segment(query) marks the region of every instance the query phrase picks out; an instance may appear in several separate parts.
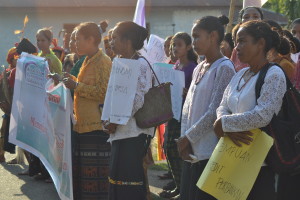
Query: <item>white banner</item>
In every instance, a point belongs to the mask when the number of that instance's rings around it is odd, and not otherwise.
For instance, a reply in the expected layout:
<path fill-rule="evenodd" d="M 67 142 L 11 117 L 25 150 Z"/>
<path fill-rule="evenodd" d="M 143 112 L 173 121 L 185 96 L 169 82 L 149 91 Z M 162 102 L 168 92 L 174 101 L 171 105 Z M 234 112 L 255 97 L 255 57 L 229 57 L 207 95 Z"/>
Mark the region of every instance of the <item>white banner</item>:
<path fill-rule="evenodd" d="M 250 6 L 261 7 L 269 0 L 244 0 L 243 3 L 243 8 L 249 7 Z"/>
<path fill-rule="evenodd" d="M 161 83 L 170 82 L 172 83 L 171 88 L 171 95 L 172 109 L 174 116 L 176 120 L 180 121 L 182 108 L 183 100 L 183 89 L 185 86 L 185 79 L 184 72 L 173 69 L 173 65 L 169 64 L 161 63 L 158 63 L 154 64 L 154 70 L 158 78 L 158 79 Z"/>
<path fill-rule="evenodd" d="M 70 118 L 71 114 L 72 102 L 69 90 L 61 83 L 54 87 L 51 79 L 47 84 L 47 76 L 49 72 L 47 63 L 44 58 L 38 57 L 23 53 L 17 64 L 13 101 L 10 125 L 9 141 L 39 157 L 47 169 L 53 180 L 57 191 L 61 199 L 66 200 L 73 199 L 72 176 L 71 137 Z"/>
<path fill-rule="evenodd" d="M 165 56 L 164 45 L 164 39 L 161 38 L 155 35 L 151 34 L 148 42 L 147 49 L 147 57 L 148 61 L 152 64 L 157 63 L 163 63 L 168 59 L 166 55 Z"/>
<path fill-rule="evenodd" d="M 115 58 L 113 62 L 112 69 L 105 98 L 104 106 L 102 114 L 101 120 L 108 120 L 112 123 L 114 123 L 122 125 L 126 125 L 130 118 L 132 114 L 133 104 L 135 96 L 137 89 L 137 85 L 141 62 L 137 60 L 128 59 L 120 58 Z"/>

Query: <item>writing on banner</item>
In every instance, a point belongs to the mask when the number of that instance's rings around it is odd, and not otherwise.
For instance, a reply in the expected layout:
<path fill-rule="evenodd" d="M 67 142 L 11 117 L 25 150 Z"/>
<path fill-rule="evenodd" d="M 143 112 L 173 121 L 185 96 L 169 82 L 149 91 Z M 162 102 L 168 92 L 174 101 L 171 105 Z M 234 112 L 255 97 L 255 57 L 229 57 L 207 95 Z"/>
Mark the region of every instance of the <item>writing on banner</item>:
<path fill-rule="evenodd" d="M 166 82 L 170 82 L 172 83 L 171 88 L 171 95 L 172 109 L 174 116 L 176 120 L 180 121 L 182 108 L 183 100 L 183 89 L 185 86 L 185 79 L 184 72 L 173 69 L 173 65 L 169 64 L 161 63 L 155 63 L 153 66 L 155 72 L 157 76 L 159 81 L 162 83 Z"/>
<path fill-rule="evenodd" d="M 56 189 L 61 199 L 66 200 L 73 200 L 72 175 L 71 144 L 70 140 L 71 130 L 70 119 L 72 106 L 72 102 L 69 90 L 61 83 L 55 86 L 52 80 L 47 81 L 47 75 L 49 72 L 47 62 L 42 58 L 27 54 L 22 54 L 21 58 L 17 61 L 15 83 L 13 100 L 10 127 L 9 141 L 34 154 L 42 161 L 52 178 Z"/>
<path fill-rule="evenodd" d="M 137 89 L 137 85 L 141 62 L 139 60 L 135 60 L 120 58 L 115 58 L 113 62 L 112 69 L 105 98 L 104 106 L 101 119 L 104 120 L 108 120 L 113 123 L 124 125 L 126 125 L 130 118 L 131 118 L 134 100 Z"/>
<path fill-rule="evenodd" d="M 165 55 L 164 46 L 164 39 L 161 38 L 155 35 L 151 34 L 148 42 L 147 49 L 147 57 L 148 61 L 152 64 L 157 63 L 162 63 L 166 61 L 167 60 L 167 56 Z"/>
<path fill-rule="evenodd" d="M 273 139 L 265 133 L 258 129 L 251 131 L 253 134 L 253 142 L 249 145 L 244 145 L 241 147 L 236 146 L 228 137 L 222 137 L 219 141 L 197 184 L 200 189 L 210 194 L 220 200 L 246 200 L 252 188 L 269 150 L 273 144 Z"/>

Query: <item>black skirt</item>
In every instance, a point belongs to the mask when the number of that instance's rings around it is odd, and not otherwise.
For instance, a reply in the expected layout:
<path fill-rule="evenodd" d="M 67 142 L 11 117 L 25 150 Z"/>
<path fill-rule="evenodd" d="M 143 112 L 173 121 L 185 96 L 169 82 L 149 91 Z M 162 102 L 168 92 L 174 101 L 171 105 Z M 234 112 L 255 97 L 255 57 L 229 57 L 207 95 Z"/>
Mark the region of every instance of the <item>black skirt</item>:
<path fill-rule="evenodd" d="M 143 166 L 143 159 L 146 153 L 150 143 L 152 137 L 142 134 L 137 137 L 130 138 L 118 140 L 112 142 L 112 151 L 110 164 L 109 181 L 109 200 L 121 200 L 125 199 L 136 200 L 145 200 L 147 195 L 145 176 Z"/>

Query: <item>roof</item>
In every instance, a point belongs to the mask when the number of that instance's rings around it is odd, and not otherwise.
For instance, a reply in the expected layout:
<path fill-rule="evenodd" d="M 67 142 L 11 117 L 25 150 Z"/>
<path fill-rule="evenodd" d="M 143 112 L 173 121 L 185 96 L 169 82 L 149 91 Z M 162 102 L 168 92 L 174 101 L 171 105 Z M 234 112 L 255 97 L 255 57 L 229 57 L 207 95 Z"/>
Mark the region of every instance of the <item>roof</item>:
<path fill-rule="evenodd" d="M 100 7 L 104 6 L 109 7 L 131 7 L 136 6 L 137 0 L 0 0 L 0 7 Z M 170 6 L 183 6 L 187 7 L 202 6 L 229 6 L 231 0 L 145 0 L 147 6 L 161 7 Z M 237 0 L 237 6 L 242 6 L 242 0 Z"/>

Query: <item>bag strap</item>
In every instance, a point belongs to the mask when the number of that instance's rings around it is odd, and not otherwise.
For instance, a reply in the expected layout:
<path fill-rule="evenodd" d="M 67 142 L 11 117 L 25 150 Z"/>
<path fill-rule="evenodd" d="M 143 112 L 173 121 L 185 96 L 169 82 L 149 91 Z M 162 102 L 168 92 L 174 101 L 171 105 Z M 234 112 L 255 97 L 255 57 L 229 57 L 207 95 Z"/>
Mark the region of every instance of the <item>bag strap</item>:
<path fill-rule="evenodd" d="M 139 58 L 143 58 L 148 64 L 150 68 L 151 69 L 153 74 L 154 74 L 155 78 L 160 86 L 161 84 L 159 80 L 158 80 L 157 76 L 152 67 L 148 60 L 143 56 L 139 56 Z"/>
<path fill-rule="evenodd" d="M 286 80 L 287 90 L 293 88 L 293 85 L 282 68 L 281 66 L 276 63 L 271 62 L 266 65 L 260 70 L 259 75 L 255 86 L 256 102 L 259 97 L 260 97 L 260 93 L 263 85 L 264 84 L 264 80 L 268 71 L 271 67 L 275 65 L 276 66 L 280 68 L 283 72 L 285 76 Z"/>

